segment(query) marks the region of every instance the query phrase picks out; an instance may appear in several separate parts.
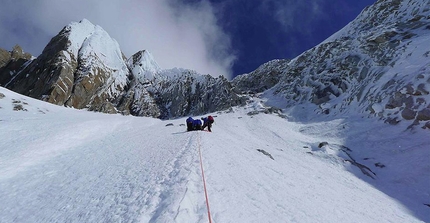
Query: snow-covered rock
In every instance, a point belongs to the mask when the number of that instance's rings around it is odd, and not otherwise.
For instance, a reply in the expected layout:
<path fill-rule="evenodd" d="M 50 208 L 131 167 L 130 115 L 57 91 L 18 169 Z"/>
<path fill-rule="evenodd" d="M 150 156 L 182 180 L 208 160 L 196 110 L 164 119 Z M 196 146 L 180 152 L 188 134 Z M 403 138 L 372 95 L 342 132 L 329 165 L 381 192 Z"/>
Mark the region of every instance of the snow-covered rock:
<path fill-rule="evenodd" d="M 78 108 L 83 108 L 87 107 L 91 110 L 102 111 L 116 113 L 117 99 L 124 94 L 124 91 L 128 83 L 129 72 L 118 43 L 113 39 L 99 26 L 92 25 L 88 20 L 83 20 L 79 23 L 73 23 L 66 28 L 70 42 L 67 52 L 73 54 L 73 57 L 78 58 L 78 66 L 74 76 L 73 91 L 66 103 L 66 105 Z"/>
<path fill-rule="evenodd" d="M 130 69 L 134 77 L 135 78 L 142 82 L 153 79 L 155 74 L 161 70 L 161 69 L 158 64 L 150 53 L 150 52 L 146 50 L 143 50 L 136 53 L 130 58 L 129 58 L 127 62 Z"/>
<path fill-rule="evenodd" d="M 288 69 L 288 64 L 290 60 L 282 60 L 276 59 L 278 60 L 273 60 L 266 63 L 262 65 L 255 70 L 250 73 L 241 75 L 232 80 L 232 84 L 240 91 L 244 93 L 252 93 L 261 92 L 270 88 L 277 84 L 284 71 Z"/>
<path fill-rule="evenodd" d="M 426 0 L 410 0 L 406 1 L 391 0 L 387 1 L 378 1 L 373 5 L 368 7 L 352 22 L 317 46 L 305 52 L 287 64 L 278 65 L 277 67 L 269 66 L 257 72 L 269 74 L 273 72 L 278 73 L 279 82 L 264 95 L 270 99 L 268 103 L 277 103 L 283 101 L 284 106 L 299 116 L 305 111 L 298 108 L 305 104 L 309 113 L 337 116 L 352 113 L 361 113 L 365 116 L 379 117 L 391 123 L 397 123 L 403 120 L 416 120 L 412 123 L 425 127 L 423 122 L 426 112 L 430 105 L 430 72 L 429 65 L 430 47 L 428 43 L 430 39 L 430 3 Z M 234 82 L 243 82 L 243 77 L 238 77 Z M 259 83 L 257 76 L 252 82 Z"/>
<path fill-rule="evenodd" d="M 236 94 L 230 82 L 222 76 L 216 78 L 209 75 L 202 75 L 192 70 L 174 68 L 176 69 L 172 69 L 160 70 L 152 74 L 152 79 L 147 75 L 142 79 L 137 78 L 135 84 L 132 88 L 135 92 L 135 99 L 131 113 L 137 115 L 142 115 L 142 112 L 149 112 L 145 108 L 152 107 L 152 113 L 158 115 L 150 115 L 164 119 L 174 117 L 179 117 L 191 115 L 198 115 L 227 109 L 237 105 L 243 105 L 247 97 Z M 151 101 L 157 105 L 154 111 L 155 106 L 151 106 L 147 101 Z"/>
<path fill-rule="evenodd" d="M 62 29 L 59 34 L 52 38 L 39 57 L 26 66 L 21 67 L 10 79 L 4 86 L 17 92 L 50 102 L 59 105 L 65 105 L 77 108 L 86 108 L 93 110 L 107 112 L 117 112 L 115 107 L 118 107 L 118 100 L 121 96 L 128 83 L 128 77 L 129 73 L 121 52 L 118 43 L 107 34 L 101 27 L 94 25 L 85 19 L 79 22 L 74 22 Z"/>

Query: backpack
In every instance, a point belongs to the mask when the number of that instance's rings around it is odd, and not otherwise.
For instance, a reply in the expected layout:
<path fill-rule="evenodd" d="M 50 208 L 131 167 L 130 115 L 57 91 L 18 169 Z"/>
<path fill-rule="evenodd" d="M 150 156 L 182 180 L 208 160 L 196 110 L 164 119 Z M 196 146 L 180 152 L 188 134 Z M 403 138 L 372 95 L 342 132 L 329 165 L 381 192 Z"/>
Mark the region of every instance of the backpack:
<path fill-rule="evenodd" d="M 192 123 L 194 121 L 192 117 L 189 117 L 186 121 L 186 123 Z"/>
<path fill-rule="evenodd" d="M 201 126 L 202 124 L 202 122 L 201 121 L 197 119 L 198 120 L 195 120 L 191 123 L 193 123 L 193 126 Z"/>
<path fill-rule="evenodd" d="M 201 120 L 197 119 L 198 120 L 194 120 L 192 124 L 193 129 L 196 130 L 201 130 L 202 126 L 202 124 Z"/>

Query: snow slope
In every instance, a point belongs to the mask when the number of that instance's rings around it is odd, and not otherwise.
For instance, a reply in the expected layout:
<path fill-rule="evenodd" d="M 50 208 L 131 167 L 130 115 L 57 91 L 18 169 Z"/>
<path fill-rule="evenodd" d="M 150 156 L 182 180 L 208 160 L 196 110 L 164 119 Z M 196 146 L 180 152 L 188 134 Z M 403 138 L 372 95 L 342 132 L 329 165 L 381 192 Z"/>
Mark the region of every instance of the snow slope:
<path fill-rule="evenodd" d="M 295 108 L 307 103 L 315 104 L 311 110 L 320 115 L 336 117 L 360 113 L 369 117 L 376 117 L 394 125 L 400 122 L 409 122 L 412 128 L 430 128 L 430 77 L 429 73 L 430 39 L 430 2 L 426 0 L 381 0 L 363 10 L 359 16 L 342 29 L 321 43 L 289 61 L 272 61 L 263 65 L 251 74 L 232 80 L 241 91 L 246 93 L 250 91 L 262 92 L 267 89 L 264 96 L 271 99 L 276 98 L 283 100 L 281 108 Z M 276 78 L 270 78 L 273 74 L 280 77 L 278 83 Z M 263 74 L 263 79 L 259 78 L 258 74 Z"/>
<path fill-rule="evenodd" d="M 424 131 L 413 132 L 382 124 L 371 119 L 349 119 L 319 120 L 308 123 L 291 122 L 274 114 L 255 113 L 263 108 L 258 100 L 247 106 L 216 114 L 213 132 L 185 132 L 184 119 L 165 121 L 149 118 L 103 114 L 65 108 L 30 99 L 0 87 L 0 199 L 0 222 L 208 222 L 199 157 L 201 149 L 213 222 L 415 222 L 430 221 L 430 208 L 424 205 L 430 203 L 429 150 L 430 140 Z M 375 179 L 366 176 L 355 166 L 346 161 L 338 149 L 340 144 L 348 147 L 357 162 L 367 166 L 376 174 Z M 324 141 L 329 143 L 319 149 L 319 144 Z M 384 164 L 384 168 L 375 167 L 374 163 Z"/>

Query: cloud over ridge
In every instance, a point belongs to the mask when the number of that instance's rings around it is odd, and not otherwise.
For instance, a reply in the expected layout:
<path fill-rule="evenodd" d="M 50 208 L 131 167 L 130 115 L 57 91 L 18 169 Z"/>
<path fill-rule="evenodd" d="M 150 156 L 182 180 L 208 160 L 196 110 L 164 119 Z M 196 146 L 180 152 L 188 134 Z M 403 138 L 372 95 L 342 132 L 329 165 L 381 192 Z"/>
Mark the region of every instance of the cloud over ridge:
<path fill-rule="evenodd" d="M 129 57 L 137 51 L 145 49 L 150 51 L 162 68 L 170 68 L 177 67 L 193 69 L 200 73 L 216 76 L 223 75 L 231 79 L 232 71 L 232 65 L 236 58 L 233 53 L 230 38 L 217 23 L 217 19 L 212 5 L 206 0 L 193 4 L 187 4 L 180 1 L 166 0 L 116 0 L 107 2 L 94 0 L 57 1 L 44 0 L 34 1 L 18 1 L 6 0 L 2 5 L 3 9 L 0 18 L 0 47 L 10 50 L 14 44 L 20 44 L 24 50 L 36 56 L 40 54 L 43 48 L 49 41 L 54 36 L 66 25 L 73 21 L 79 21 L 85 18 L 94 24 L 99 25 L 118 41 L 125 55 Z"/>

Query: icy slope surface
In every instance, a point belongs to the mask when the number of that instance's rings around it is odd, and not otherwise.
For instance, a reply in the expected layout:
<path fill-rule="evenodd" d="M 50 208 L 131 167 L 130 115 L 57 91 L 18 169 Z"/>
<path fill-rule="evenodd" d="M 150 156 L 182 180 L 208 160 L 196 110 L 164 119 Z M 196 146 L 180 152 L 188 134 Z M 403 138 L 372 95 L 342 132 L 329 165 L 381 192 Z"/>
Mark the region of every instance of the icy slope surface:
<path fill-rule="evenodd" d="M 425 175 L 428 164 L 423 162 L 430 154 L 423 149 L 430 143 L 428 138 L 410 133 L 399 133 L 395 138 L 382 133 L 384 126 L 371 122 L 361 125 L 351 121 L 339 120 L 310 123 L 292 123 L 274 114 L 246 115 L 258 107 L 258 102 L 247 108 L 236 109 L 232 112 L 216 114 L 213 132 L 184 132 L 183 120 L 164 121 L 148 118 L 101 114 L 59 107 L 31 99 L 0 88 L 0 130 L 2 137 L 0 146 L 0 222 L 207 222 L 207 214 L 201 177 L 198 149 L 202 151 L 211 211 L 214 222 L 412 222 L 429 221 L 428 208 L 423 204 L 429 201 L 429 177 Z M 376 175 L 375 179 L 365 176 L 354 166 L 345 161 L 335 147 L 330 145 L 347 145 L 358 162 L 370 167 Z M 360 138 L 353 139 L 367 130 L 369 139 L 360 145 Z M 372 167 L 373 161 L 385 164 L 385 168 Z M 326 140 L 328 145 L 319 148 L 317 144 Z M 408 153 L 392 146 L 401 144 Z"/>

